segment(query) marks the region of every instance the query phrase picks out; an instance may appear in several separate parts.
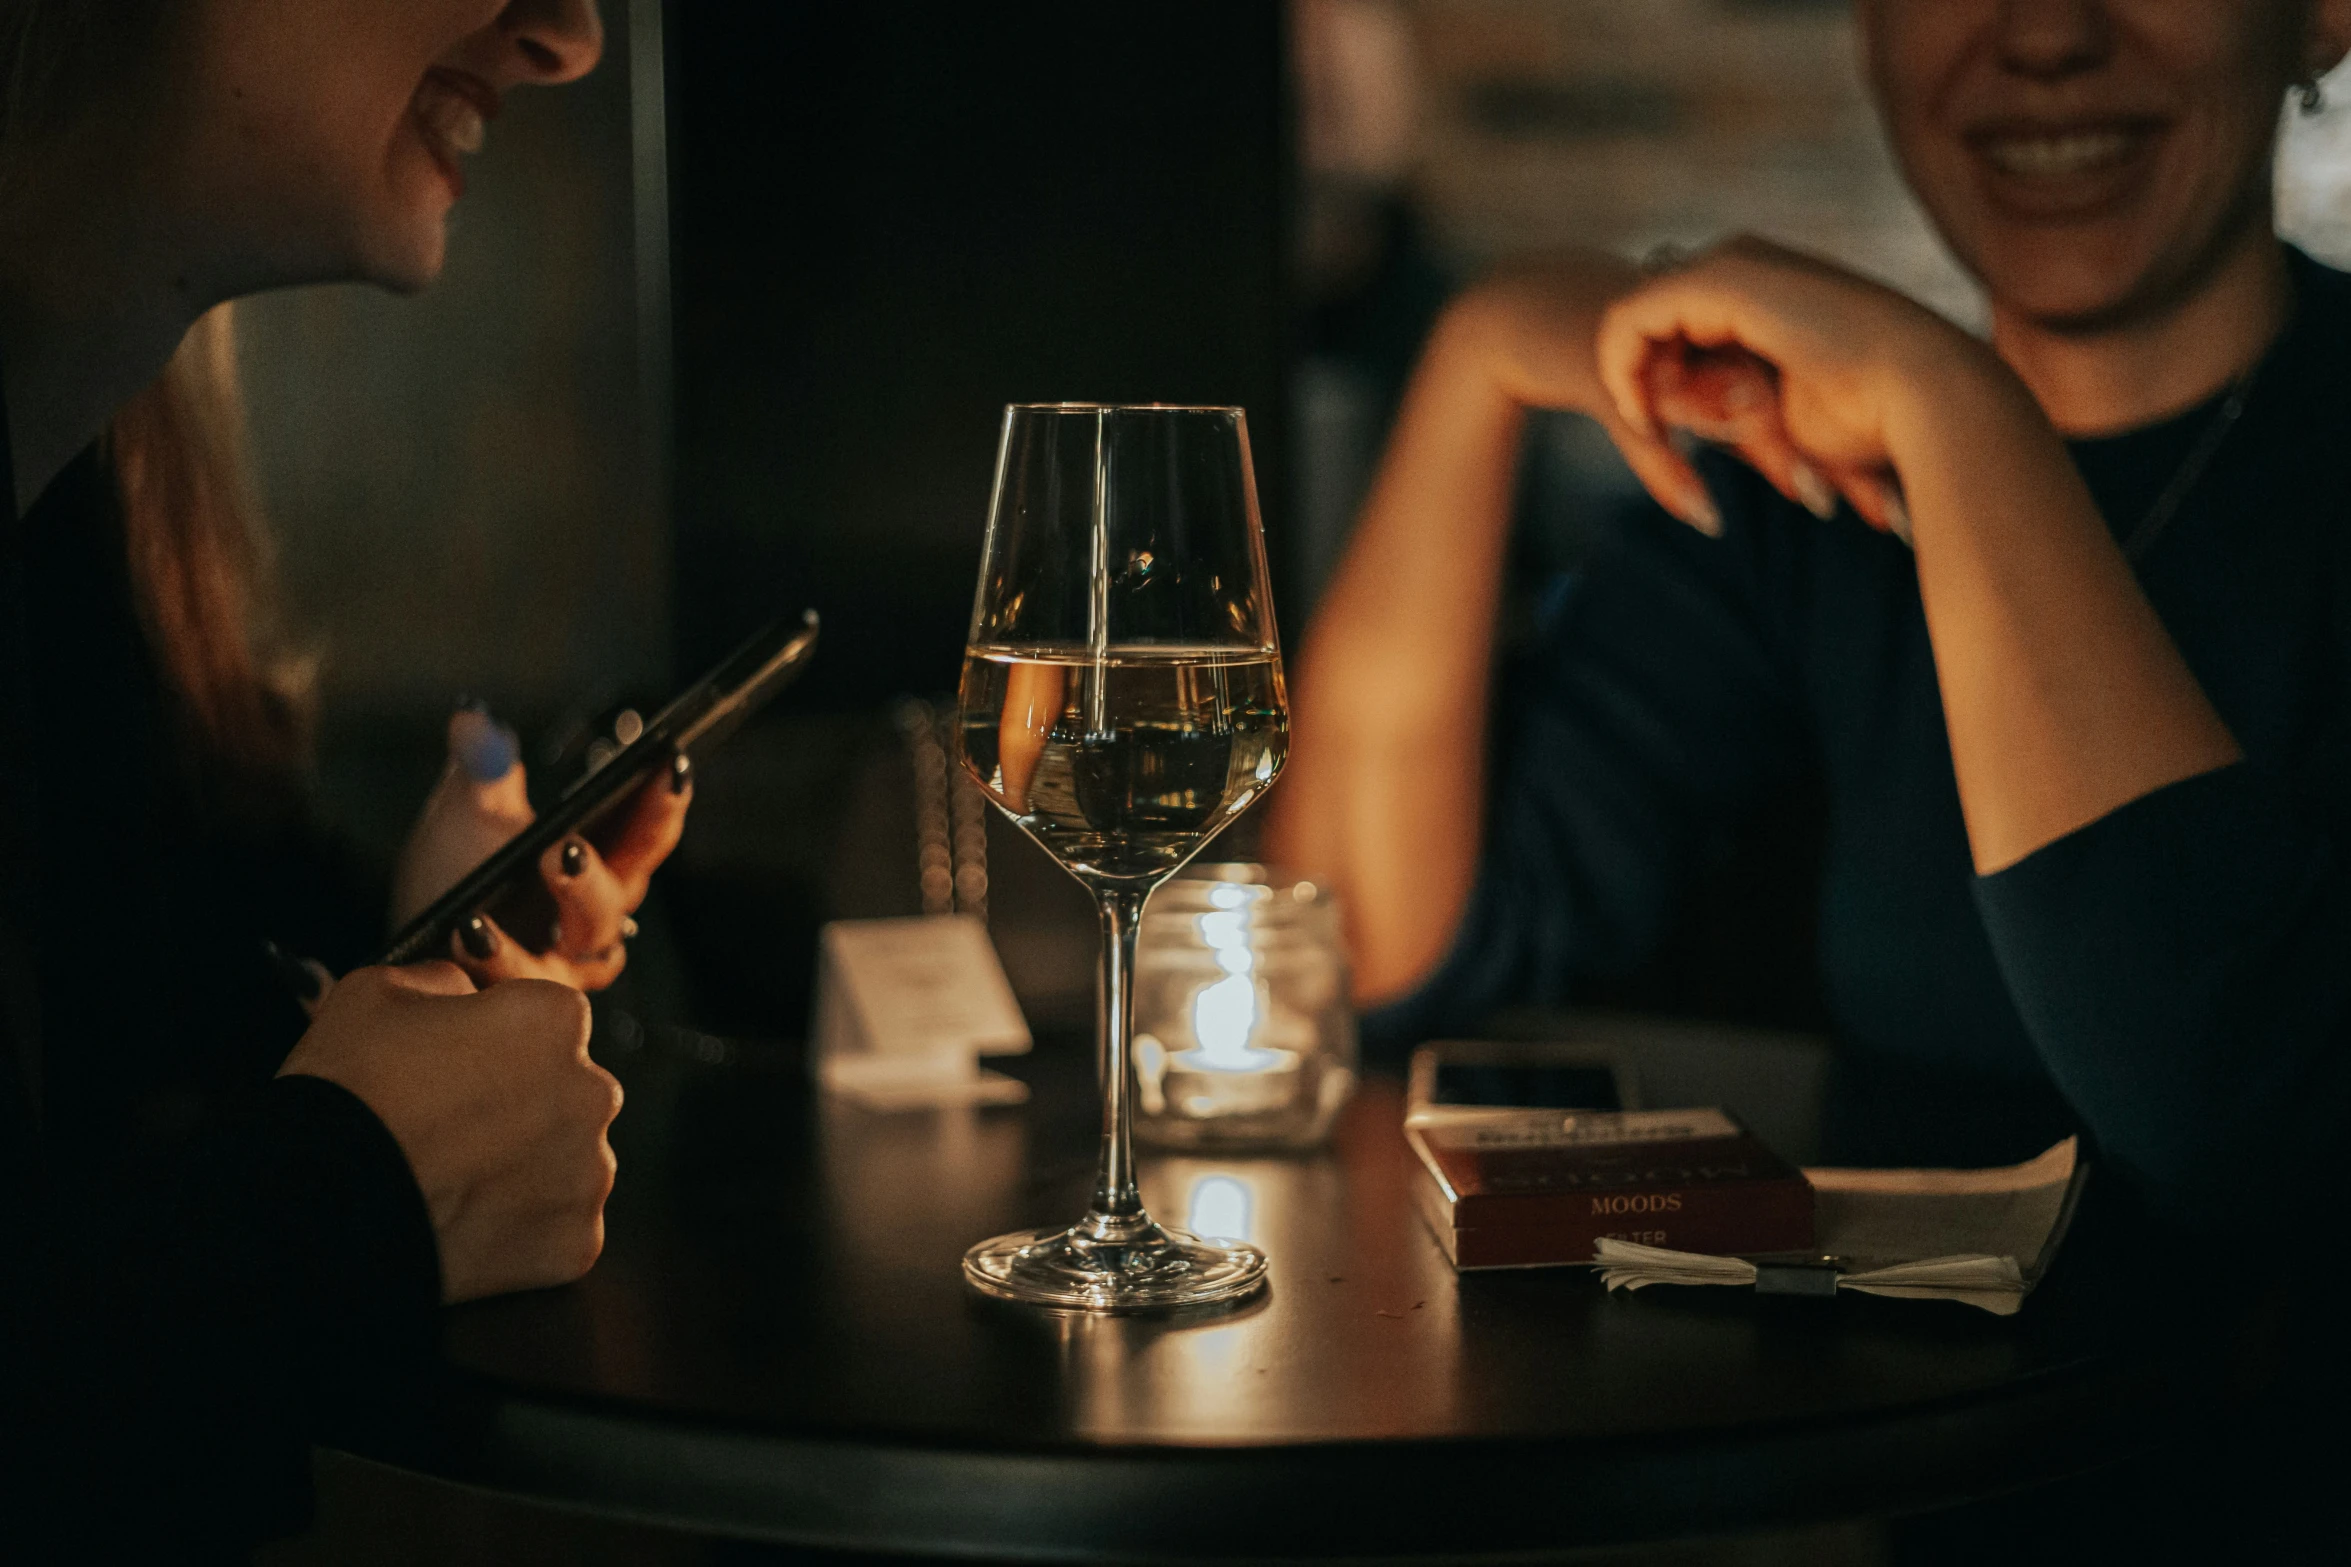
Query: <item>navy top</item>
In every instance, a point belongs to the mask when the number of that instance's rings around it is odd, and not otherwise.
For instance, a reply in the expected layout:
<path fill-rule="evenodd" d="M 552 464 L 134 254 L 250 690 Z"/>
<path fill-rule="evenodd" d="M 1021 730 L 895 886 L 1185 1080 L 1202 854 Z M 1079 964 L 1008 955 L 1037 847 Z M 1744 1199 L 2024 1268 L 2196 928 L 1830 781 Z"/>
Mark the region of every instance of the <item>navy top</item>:
<path fill-rule="evenodd" d="M 12 525 L 0 539 L 0 1454 L 0 1504 L 8 1542 L 25 1560 L 240 1560 L 255 1541 L 301 1527 L 310 1509 L 308 1447 L 354 1425 L 403 1431 L 432 1372 L 440 1278 L 430 1215 L 399 1145 L 364 1102 L 322 1078 L 271 1076 L 304 1029 L 304 1016 L 262 954 L 264 936 L 300 952 L 359 962 L 380 932 L 298 820 L 241 822 L 216 807 L 175 731 L 176 715 L 134 612 L 116 486 L 95 452 L 83 454 L 16 523 L 3 412 L 0 416 L 0 510 Z"/>
<path fill-rule="evenodd" d="M 2351 776 L 2344 693 L 2351 657 L 2345 448 L 2351 434 L 2351 278 L 2291 253 L 2296 313 L 2256 374 L 2243 414 L 2138 570 L 2145 591 L 2247 757 L 2243 763 L 2153 792 L 1987 878 L 1973 873 L 1911 553 L 1850 516 L 1819 523 L 1719 453 L 1702 464 L 1728 529 L 1711 541 L 1649 506 L 1627 517 L 1553 620 L 1502 705 L 1484 867 L 1450 954 L 1420 992 L 1366 1022 L 1389 1040 L 1467 1027 L 1496 1004 L 1565 1000 L 1580 976 L 1631 963 L 1657 938 L 1682 891 L 1761 804 L 1812 770 L 1830 801 L 1819 921 L 1822 980 L 1839 1037 L 1860 1064 L 1971 1085 L 2018 1107 L 2015 1155 L 2056 1130 L 2041 1105 L 2077 1116 L 2104 1158 L 2172 1217 L 2202 1223 L 2273 1212 L 2280 1169 L 2308 1168 L 2351 1117 L 2351 887 L 2342 850 Z M 2175 419 L 2071 448 L 2099 508 L 2121 537 L 2138 527 L 2219 412 L 2219 399 Z"/>

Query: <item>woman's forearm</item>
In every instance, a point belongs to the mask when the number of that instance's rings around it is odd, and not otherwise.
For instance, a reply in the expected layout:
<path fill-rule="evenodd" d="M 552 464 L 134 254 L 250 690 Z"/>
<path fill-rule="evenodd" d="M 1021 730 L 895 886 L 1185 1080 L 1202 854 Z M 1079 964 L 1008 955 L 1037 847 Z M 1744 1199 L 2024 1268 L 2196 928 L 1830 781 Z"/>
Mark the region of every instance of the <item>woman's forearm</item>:
<path fill-rule="evenodd" d="M 1357 993 L 1368 1001 L 1399 995 L 1439 962 L 1472 891 L 1483 824 L 1488 685 L 1523 411 L 1484 371 L 1472 316 L 1457 310 L 1442 323 L 1410 385 L 1367 504 L 1297 662 L 1293 693 L 1294 757 L 1271 803 L 1267 846 L 1276 858 L 1332 880 L 1345 898 Z"/>
<path fill-rule="evenodd" d="M 1928 378 L 1916 403 L 1889 423 L 1888 435 L 1914 523 L 1920 588 L 1935 656 L 1958 787 L 1977 871 L 1996 872 L 2147 793 L 2238 760 L 2242 753 L 2148 602 L 2066 453 L 2021 386 L 2003 375 L 1959 371 Z"/>
<path fill-rule="evenodd" d="M 1612 306 L 1602 322 L 1598 359 L 1617 406 L 1633 422 L 1657 422 L 1647 370 L 1663 345 L 1735 346 L 1774 368 L 1784 443 L 1833 476 L 1864 514 L 1885 509 L 1882 485 L 1890 468 L 1907 509 L 1961 803 L 1978 872 L 1997 871 L 2158 788 L 2235 762 L 2240 752 L 2143 594 L 2052 425 L 2023 382 L 1984 345 L 1895 292 L 1761 240 L 1739 239 L 1647 283 Z"/>

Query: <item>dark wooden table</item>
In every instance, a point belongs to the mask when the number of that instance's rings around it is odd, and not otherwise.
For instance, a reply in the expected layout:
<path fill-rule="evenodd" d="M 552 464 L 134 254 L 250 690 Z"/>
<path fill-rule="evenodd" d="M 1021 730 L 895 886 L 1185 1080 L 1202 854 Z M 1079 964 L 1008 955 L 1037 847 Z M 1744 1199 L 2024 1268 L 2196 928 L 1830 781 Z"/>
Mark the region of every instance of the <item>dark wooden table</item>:
<path fill-rule="evenodd" d="M 1272 1257 L 1272 1290 L 1251 1308 L 1197 1322 L 1083 1318 L 992 1304 L 964 1289 L 956 1262 L 976 1238 L 1077 1214 L 1091 1177 L 1091 1050 L 1067 1039 L 1016 1065 L 1037 1089 L 1026 1108 L 878 1116 L 817 1100 L 786 1061 L 695 1062 L 693 1049 L 640 1048 L 620 1063 L 630 1102 L 615 1136 L 622 1162 L 604 1261 L 578 1286 L 453 1311 L 446 1343 L 462 1384 L 427 1448 L 395 1456 L 448 1478 L 553 1503 L 746 1538 L 881 1551 L 1073 1560 L 1192 1561 L 1247 1557 L 1470 1558 L 1931 1507 L 2084 1469 L 2130 1449 L 2164 1396 L 2147 1359 L 2114 1349 L 2125 1306 L 2116 1283 L 2070 1255 L 2017 1319 L 1944 1303 L 1759 1298 L 1748 1292 L 1662 1289 L 1611 1298 L 1583 1268 L 1454 1276 L 1408 1202 L 1397 1087 L 1374 1078 L 1351 1106 L 1331 1151 L 1311 1158 L 1148 1158 L 1143 1188 L 1155 1211 L 1180 1221 L 1196 1202 L 1247 1210 L 1249 1233 Z"/>

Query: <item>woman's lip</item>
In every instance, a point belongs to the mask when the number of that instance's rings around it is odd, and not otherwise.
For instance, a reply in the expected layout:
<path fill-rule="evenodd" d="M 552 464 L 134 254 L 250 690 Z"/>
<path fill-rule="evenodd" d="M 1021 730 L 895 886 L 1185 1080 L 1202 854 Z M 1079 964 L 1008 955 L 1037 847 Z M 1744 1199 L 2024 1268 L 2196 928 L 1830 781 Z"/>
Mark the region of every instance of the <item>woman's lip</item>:
<path fill-rule="evenodd" d="M 449 186 L 453 200 L 462 198 L 467 182 L 459 158 L 480 148 L 482 126 L 496 117 L 501 107 L 499 94 L 486 82 L 465 72 L 438 66 L 427 73 L 412 101 L 410 115 L 422 144 Z M 451 98 L 463 103 L 456 117 L 473 120 L 470 126 L 448 124 Z"/>
<path fill-rule="evenodd" d="M 471 73 L 447 67 L 434 67 L 426 73 L 428 79 L 468 99 L 481 114 L 485 121 L 494 121 L 501 111 L 502 99 L 498 91 L 487 82 Z"/>
<path fill-rule="evenodd" d="M 2170 125 L 2155 117 L 2108 117 L 2062 121 L 2004 120 L 1979 123 L 1963 132 L 1963 139 L 1997 197 L 2039 215 L 2060 215 L 2082 211 L 2115 198 L 2133 184 Z"/>
<path fill-rule="evenodd" d="M 417 110 L 412 109 L 409 117 L 412 128 L 423 148 L 448 187 L 452 201 L 461 200 L 466 190 L 466 178 L 457 153 Z"/>

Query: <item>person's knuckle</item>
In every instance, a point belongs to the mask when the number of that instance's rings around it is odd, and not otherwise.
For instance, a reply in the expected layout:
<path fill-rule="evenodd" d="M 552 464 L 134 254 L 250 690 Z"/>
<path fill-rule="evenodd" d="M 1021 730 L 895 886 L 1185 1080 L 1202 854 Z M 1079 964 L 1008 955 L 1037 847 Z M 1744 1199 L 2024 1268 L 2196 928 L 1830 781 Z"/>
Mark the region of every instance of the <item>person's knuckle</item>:
<path fill-rule="evenodd" d="M 600 1132 L 605 1123 L 601 1118 L 609 1100 L 609 1095 L 601 1080 L 601 1070 L 583 1056 L 566 1058 L 561 1081 L 561 1100 L 566 1116 L 575 1126 Z"/>
<path fill-rule="evenodd" d="M 390 971 L 379 966 L 370 966 L 347 973 L 336 987 L 335 995 L 348 995 L 354 1003 L 370 1003 L 389 995 L 395 987 Z"/>
<path fill-rule="evenodd" d="M 468 972 L 460 963 L 448 958 L 433 958 L 413 966 L 416 976 L 430 986 L 445 987 L 472 982 Z"/>
<path fill-rule="evenodd" d="M 570 1278 L 576 1279 L 587 1274 L 600 1258 L 605 1242 L 605 1224 L 600 1206 L 580 1228 L 576 1236 L 569 1261 L 571 1265 Z"/>
<path fill-rule="evenodd" d="M 598 1210 L 608 1194 L 616 1166 L 608 1164 L 609 1148 L 607 1141 L 599 1134 L 591 1140 L 575 1144 L 570 1157 L 564 1163 L 559 1190 L 563 1211 L 575 1215 L 586 1215 Z"/>
<path fill-rule="evenodd" d="M 541 976 L 516 977 L 500 985 L 494 993 L 513 1012 L 520 1031 L 541 1047 L 560 1054 L 576 1050 L 584 1041 L 590 1018 L 586 998 L 571 986 Z"/>
<path fill-rule="evenodd" d="M 592 1013 L 587 997 L 576 988 L 550 980 L 529 981 L 534 994 L 534 1003 L 544 1007 L 550 1030 L 573 1046 L 584 1045 L 592 1022 Z"/>

